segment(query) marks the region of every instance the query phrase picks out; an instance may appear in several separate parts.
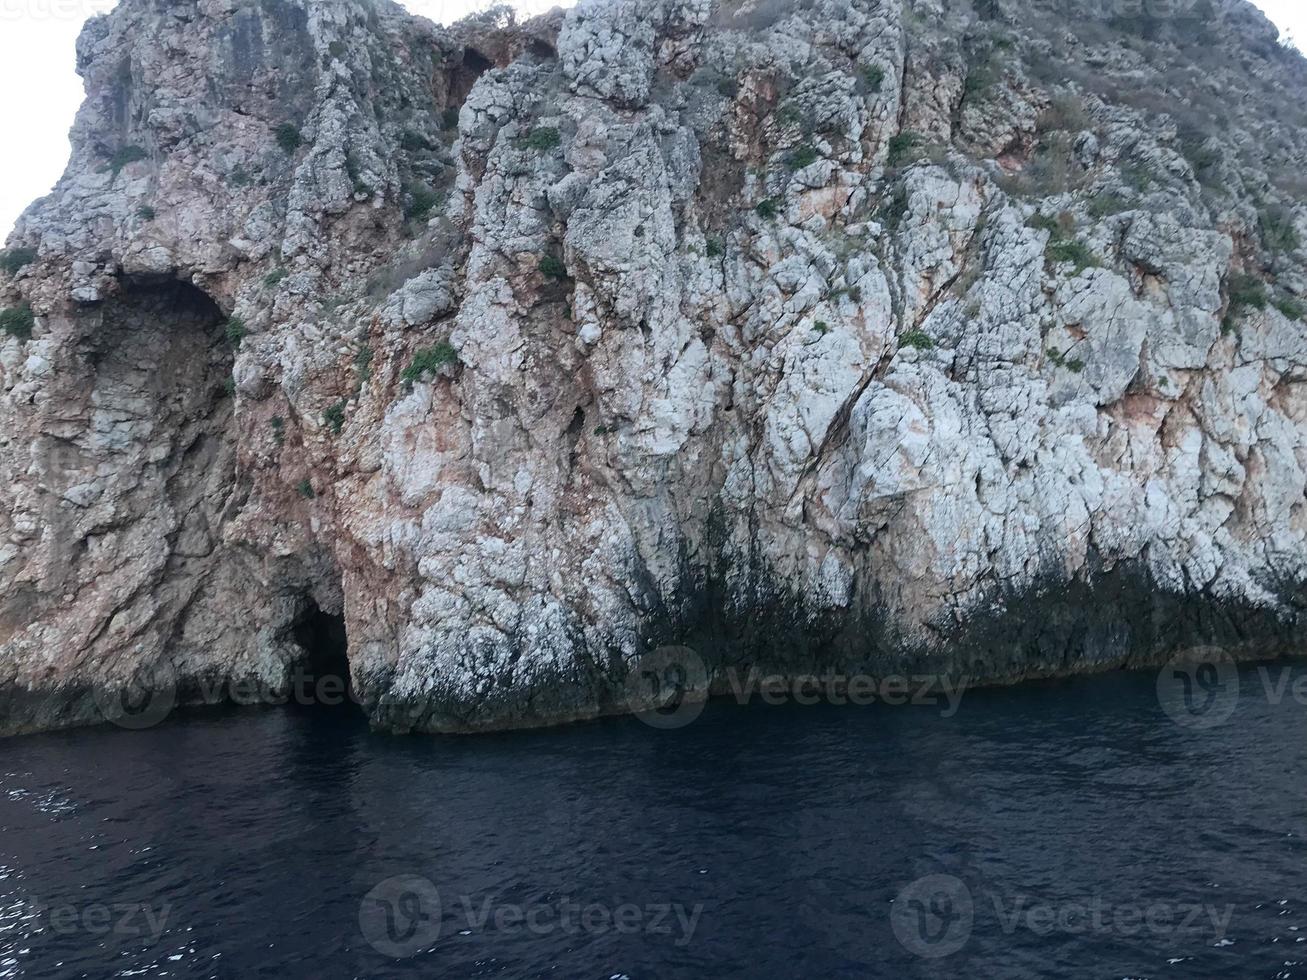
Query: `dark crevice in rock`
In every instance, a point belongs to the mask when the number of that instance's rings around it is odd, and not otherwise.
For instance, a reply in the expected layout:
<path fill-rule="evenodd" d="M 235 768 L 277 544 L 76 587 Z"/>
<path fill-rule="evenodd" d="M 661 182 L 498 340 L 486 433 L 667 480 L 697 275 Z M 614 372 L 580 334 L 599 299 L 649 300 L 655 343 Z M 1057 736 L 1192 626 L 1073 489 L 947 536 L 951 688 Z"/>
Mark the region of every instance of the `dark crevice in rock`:
<path fill-rule="evenodd" d="M 474 48 L 469 47 L 464 50 L 461 64 L 454 70 L 450 80 L 448 103 L 449 108 L 458 108 L 463 105 L 478 79 L 487 71 L 494 66 L 492 61 Z"/>

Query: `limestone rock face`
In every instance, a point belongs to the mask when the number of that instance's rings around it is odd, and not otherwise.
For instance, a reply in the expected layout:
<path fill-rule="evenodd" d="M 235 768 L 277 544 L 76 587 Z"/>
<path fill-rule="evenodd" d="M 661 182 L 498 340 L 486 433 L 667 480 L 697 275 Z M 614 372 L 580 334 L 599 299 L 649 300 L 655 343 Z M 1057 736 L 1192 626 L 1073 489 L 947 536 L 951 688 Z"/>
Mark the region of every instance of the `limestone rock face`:
<path fill-rule="evenodd" d="M 1307 571 L 1307 184 L 1307 65 L 1244 0 L 1199 0 L 1135 17 L 1079 0 L 751 0 L 592 0 L 521 25 L 501 10 L 441 29 L 381 0 L 128 0 L 86 26 L 77 53 L 87 92 L 65 177 L 19 221 L 0 273 L 0 306 L 35 314 L 0 340 L 0 732 L 99 721 L 103 699 L 145 673 L 169 676 L 181 701 L 217 700 L 237 681 L 278 687 L 304 654 L 295 630 L 313 612 L 344 616 L 354 687 L 377 726 L 397 730 L 460 731 L 539 724 L 622 710 L 626 678 L 652 648 L 692 646 L 716 679 L 730 666 L 890 673 L 953 671 L 992 681 L 1152 662 L 1189 643 L 1247 641 L 1260 654 L 1299 637 Z"/>

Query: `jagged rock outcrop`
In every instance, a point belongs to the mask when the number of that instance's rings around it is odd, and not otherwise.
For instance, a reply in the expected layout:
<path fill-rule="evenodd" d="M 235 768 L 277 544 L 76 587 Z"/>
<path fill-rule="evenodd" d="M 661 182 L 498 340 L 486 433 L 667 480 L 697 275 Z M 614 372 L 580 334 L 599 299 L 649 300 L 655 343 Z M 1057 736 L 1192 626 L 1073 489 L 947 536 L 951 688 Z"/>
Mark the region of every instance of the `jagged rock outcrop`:
<path fill-rule="evenodd" d="M 125 0 L 86 26 L 77 54 L 87 89 L 67 174 L 12 232 L 0 285 L 8 332 L 0 349 L 0 730 L 13 732 L 96 721 L 104 698 L 144 671 L 166 674 L 184 701 L 211 699 L 234 680 L 279 686 L 302 655 L 294 630 L 314 609 L 345 617 L 354 684 L 377 725 L 398 730 L 465 730 L 545 723 L 622 709 L 626 676 L 648 649 L 689 643 L 714 673 L 746 663 L 787 671 L 956 671 L 995 681 L 1151 662 L 1187 643 L 1240 639 L 1260 653 L 1299 637 L 1307 557 L 1307 210 L 1304 206 L 1306 64 L 1244 0 L 1202 0 L 1132 17 L 1080 0 L 794 0 L 596 0 L 520 25 L 500 10 L 443 30 L 378 0 Z"/>

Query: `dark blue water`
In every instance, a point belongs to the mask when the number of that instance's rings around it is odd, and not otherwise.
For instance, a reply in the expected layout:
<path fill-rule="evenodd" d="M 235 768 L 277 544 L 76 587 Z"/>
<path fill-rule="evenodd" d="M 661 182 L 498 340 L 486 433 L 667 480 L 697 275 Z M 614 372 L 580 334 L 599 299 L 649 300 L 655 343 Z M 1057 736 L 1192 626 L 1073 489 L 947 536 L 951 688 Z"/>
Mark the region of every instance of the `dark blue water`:
<path fill-rule="evenodd" d="M 354 718 L 279 710 L 192 716 L 141 733 L 98 729 L 0 743 L 0 977 L 498 977 L 506 978 L 1005 977 L 1307 977 L 1307 699 L 1275 685 L 1307 673 L 1303 666 L 1242 671 L 1240 700 L 1230 720 L 1201 731 L 1179 726 L 1159 707 L 1153 674 L 1131 674 L 967 694 L 953 718 L 932 707 L 739 706 L 716 701 L 688 728 L 663 732 L 626 718 L 549 731 L 467 739 L 375 736 Z"/>

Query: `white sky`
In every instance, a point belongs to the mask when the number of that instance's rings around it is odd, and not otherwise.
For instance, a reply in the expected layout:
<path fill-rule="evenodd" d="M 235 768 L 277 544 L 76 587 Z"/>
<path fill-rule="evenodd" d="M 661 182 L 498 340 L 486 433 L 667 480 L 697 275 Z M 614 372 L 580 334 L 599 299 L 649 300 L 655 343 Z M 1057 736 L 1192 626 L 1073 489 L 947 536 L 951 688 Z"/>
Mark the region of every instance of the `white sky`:
<path fill-rule="evenodd" d="M 75 39 L 86 17 L 111 9 L 116 0 L 0 0 L 0 115 L 0 133 L 4 134 L 4 151 L 0 155 L 0 244 L 27 203 L 46 193 L 61 174 L 69 153 L 67 133 L 82 97 L 81 79 L 75 73 Z M 1307 51 L 1307 3 L 1302 0 L 1254 0 L 1271 18 Z M 409 10 L 445 24 L 491 4 L 483 0 L 400 0 Z M 531 15 L 558 6 L 571 6 L 574 0 L 514 0 L 514 6 Z"/>

